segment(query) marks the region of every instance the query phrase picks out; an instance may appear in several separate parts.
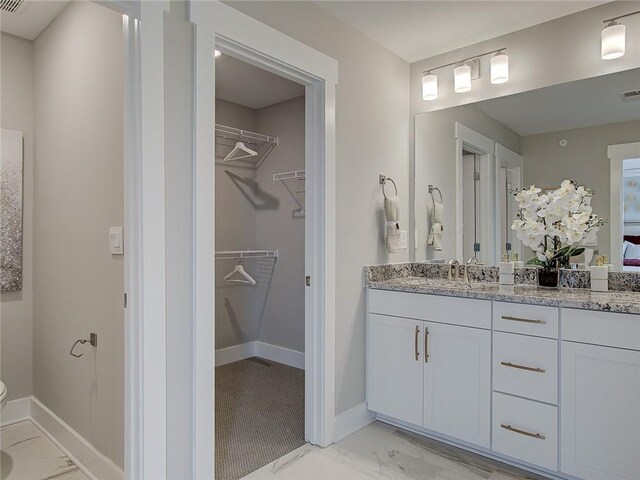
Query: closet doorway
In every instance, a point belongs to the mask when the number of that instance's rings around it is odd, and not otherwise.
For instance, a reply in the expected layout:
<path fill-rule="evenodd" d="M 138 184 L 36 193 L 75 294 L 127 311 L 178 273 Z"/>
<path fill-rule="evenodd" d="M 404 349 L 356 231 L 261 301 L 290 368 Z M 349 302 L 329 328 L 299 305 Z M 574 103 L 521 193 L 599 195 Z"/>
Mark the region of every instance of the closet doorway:
<path fill-rule="evenodd" d="M 215 479 L 236 480 L 291 451 L 305 443 L 305 156 L 305 86 L 225 54 L 216 56 L 215 143 L 215 447 Z"/>

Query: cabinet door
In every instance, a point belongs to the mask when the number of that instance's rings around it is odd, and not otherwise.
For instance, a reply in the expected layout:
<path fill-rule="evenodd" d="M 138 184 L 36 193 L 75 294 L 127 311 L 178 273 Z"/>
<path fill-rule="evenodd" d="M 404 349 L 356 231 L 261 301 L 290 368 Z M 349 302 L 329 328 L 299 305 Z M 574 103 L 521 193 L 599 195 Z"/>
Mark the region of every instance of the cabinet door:
<path fill-rule="evenodd" d="M 491 385 L 490 381 L 491 359 L 491 332 L 487 330 L 425 322 L 425 346 L 427 354 L 424 371 L 424 427 L 429 429 L 467 442 L 486 447 L 490 446 L 490 407 Z"/>
<path fill-rule="evenodd" d="M 567 342 L 561 342 L 561 471 L 582 478 L 604 480 L 640 480 L 640 352 L 613 348 Z"/>
<path fill-rule="evenodd" d="M 422 424 L 423 365 L 422 360 L 423 336 L 423 321 L 373 314 L 369 314 L 367 329 L 367 394 L 368 408 L 377 413 L 418 425 Z"/>

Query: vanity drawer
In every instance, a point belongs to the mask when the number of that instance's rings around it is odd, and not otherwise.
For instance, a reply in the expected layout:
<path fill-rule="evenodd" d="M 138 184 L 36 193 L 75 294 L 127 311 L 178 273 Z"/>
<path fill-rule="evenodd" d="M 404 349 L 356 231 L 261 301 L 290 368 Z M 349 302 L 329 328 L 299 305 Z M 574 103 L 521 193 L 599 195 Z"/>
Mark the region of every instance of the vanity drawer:
<path fill-rule="evenodd" d="M 552 470 L 557 470 L 557 407 L 493 392 L 492 449 L 501 454 Z"/>
<path fill-rule="evenodd" d="M 494 330 L 552 338 L 558 338 L 558 327 L 559 309 L 555 307 L 502 302 L 494 302 L 493 309 L 493 326 Z"/>
<path fill-rule="evenodd" d="M 405 317 L 422 320 L 487 329 L 491 329 L 491 302 L 487 300 L 480 300 L 415 293 L 409 293 L 392 291 L 368 289 L 368 312 L 393 316 Z"/>
<path fill-rule="evenodd" d="M 562 320 L 563 324 L 562 335 L 563 340 L 606 346 L 636 350 L 640 350 L 640 315 L 627 314 L 562 308 Z"/>
<path fill-rule="evenodd" d="M 493 332 L 493 390 L 528 398 L 553 404 L 557 404 L 558 396 L 558 340 L 542 338 L 502 332 Z"/>

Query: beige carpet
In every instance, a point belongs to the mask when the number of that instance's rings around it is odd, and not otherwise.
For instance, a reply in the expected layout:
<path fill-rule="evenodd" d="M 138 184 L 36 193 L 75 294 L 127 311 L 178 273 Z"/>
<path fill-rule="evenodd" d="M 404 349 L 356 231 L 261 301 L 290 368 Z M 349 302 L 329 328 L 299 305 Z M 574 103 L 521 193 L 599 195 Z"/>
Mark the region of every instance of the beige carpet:
<path fill-rule="evenodd" d="M 304 444 L 304 371 L 302 370 L 258 358 L 251 358 L 216 368 L 215 395 L 216 430 L 215 475 L 216 480 L 236 480 L 265 465 Z"/>

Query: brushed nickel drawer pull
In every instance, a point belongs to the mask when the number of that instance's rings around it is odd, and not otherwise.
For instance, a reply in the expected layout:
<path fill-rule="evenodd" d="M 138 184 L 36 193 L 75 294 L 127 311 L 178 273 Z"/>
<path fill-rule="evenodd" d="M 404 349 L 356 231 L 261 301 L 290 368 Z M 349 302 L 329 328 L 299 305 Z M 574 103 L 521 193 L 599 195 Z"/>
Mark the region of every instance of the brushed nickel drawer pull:
<path fill-rule="evenodd" d="M 419 326 L 416 325 L 415 330 L 415 343 L 414 347 L 415 351 L 415 360 L 418 361 L 419 359 L 418 340 L 419 334 L 419 330 L 420 332 Z"/>
<path fill-rule="evenodd" d="M 534 367 L 530 367 L 513 363 L 509 362 L 501 361 L 501 365 L 508 367 L 524 370 L 539 373 L 545 373 L 546 371 L 545 369 Z"/>
<path fill-rule="evenodd" d="M 501 428 L 517 433 L 538 439 L 544 440 L 547 438 L 543 435 L 538 433 L 533 433 L 510 426 L 512 425 L 506 424 L 500 424 Z"/>
<path fill-rule="evenodd" d="M 429 357 L 428 351 L 428 347 L 429 329 L 427 328 L 425 328 L 425 332 L 424 351 L 425 363 L 428 363 Z"/>
<path fill-rule="evenodd" d="M 546 324 L 547 322 L 543 320 L 536 320 L 517 317 L 511 316 L 504 316 L 504 315 L 500 317 L 504 320 L 508 320 L 522 322 L 526 323 L 541 324 Z"/>

